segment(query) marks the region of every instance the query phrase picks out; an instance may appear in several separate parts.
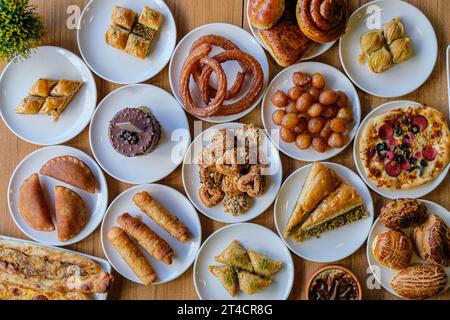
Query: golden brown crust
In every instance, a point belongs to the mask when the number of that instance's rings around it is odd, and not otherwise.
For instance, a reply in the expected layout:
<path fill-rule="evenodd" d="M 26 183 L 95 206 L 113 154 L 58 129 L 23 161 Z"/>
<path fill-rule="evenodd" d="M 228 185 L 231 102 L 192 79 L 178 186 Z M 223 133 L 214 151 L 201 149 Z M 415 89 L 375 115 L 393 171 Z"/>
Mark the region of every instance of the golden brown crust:
<path fill-rule="evenodd" d="M 49 232 L 55 230 L 55 227 L 52 221 L 49 209 L 44 197 L 39 180 L 38 174 L 32 174 L 29 178 L 24 181 L 19 191 L 19 202 L 18 200 L 19 211 L 22 217 L 30 227 L 36 230 Z"/>
<path fill-rule="evenodd" d="M 239 286 L 236 272 L 235 271 L 232 267 L 228 266 L 209 266 L 208 268 L 211 273 L 218 278 L 222 285 L 232 297 L 234 297 L 238 294 L 239 290 Z"/>
<path fill-rule="evenodd" d="M 147 192 L 143 191 L 134 195 L 133 200 L 136 205 L 148 216 L 159 225 L 175 238 L 181 242 L 185 243 L 189 241 L 190 237 L 189 231 L 185 225 L 176 217 L 171 214 L 164 208 Z"/>
<path fill-rule="evenodd" d="M 359 206 L 363 205 L 362 199 L 358 192 L 350 185 L 343 181 L 334 191 L 325 198 L 313 212 L 311 212 L 307 220 L 302 224 L 301 229 L 306 231 L 311 229 Z"/>
<path fill-rule="evenodd" d="M 442 292 L 446 287 L 448 279 L 444 270 L 440 266 L 426 265 L 415 265 L 402 270 L 399 272 L 392 278 L 390 283 L 392 287 L 400 296 L 411 299 L 424 299 L 432 297 Z"/>
<path fill-rule="evenodd" d="M 96 183 L 94 175 L 89 167 L 84 162 L 77 158 L 72 156 L 60 156 L 62 157 L 57 157 L 50 160 L 41 168 L 39 173 L 51 177 L 83 190 L 91 193 L 95 193 L 96 187 Z"/>
<path fill-rule="evenodd" d="M 45 98 L 40 97 L 28 96 L 22 100 L 19 106 L 17 107 L 16 112 L 18 114 L 37 114 L 42 107 L 45 101 L 46 101 Z"/>
<path fill-rule="evenodd" d="M 285 0 L 249 0 L 248 14 L 250 19 L 250 23 L 256 28 L 261 29 L 270 29 L 279 21 L 283 14 L 285 9 Z"/>
<path fill-rule="evenodd" d="M 164 17 L 162 13 L 158 11 L 147 6 L 144 6 L 144 7 L 139 17 L 138 22 L 143 25 L 157 31 L 160 27 L 162 23 L 163 17 Z"/>
<path fill-rule="evenodd" d="M 134 34 L 130 34 L 128 38 L 127 43 L 124 51 L 136 57 L 143 59 L 145 59 L 148 55 L 150 48 L 151 42 L 148 40 L 142 37 L 138 36 Z"/>
<path fill-rule="evenodd" d="M 145 257 L 139 249 L 130 239 L 123 230 L 118 227 L 113 227 L 108 233 L 108 238 L 123 259 L 138 277 L 144 284 L 144 285 L 148 285 L 154 282 L 157 278 L 156 274 Z"/>
<path fill-rule="evenodd" d="M 50 95 L 51 90 L 55 87 L 58 82 L 59 81 L 55 81 L 47 79 L 38 79 L 30 90 L 29 93 L 30 96 L 35 96 L 44 97 L 44 98 Z"/>
<path fill-rule="evenodd" d="M 306 53 L 312 45 L 312 41 L 303 34 L 296 23 L 288 19 L 284 19 L 269 30 L 258 30 L 258 32 L 264 42 L 270 50 L 273 56 L 279 65 L 285 67 L 292 65 L 299 61 Z"/>
<path fill-rule="evenodd" d="M 286 237 L 295 227 L 304 222 L 309 214 L 317 207 L 319 203 L 333 191 L 340 184 L 342 180 L 336 173 L 336 172 L 327 166 L 320 163 L 314 163 L 303 186 L 300 194 L 285 230 Z"/>
<path fill-rule="evenodd" d="M 409 266 L 414 252 L 412 241 L 401 231 L 390 230 L 390 231 L 380 233 L 376 237 L 373 243 L 373 254 L 377 261 L 388 268 L 400 270 Z"/>
<path fill-rule="evenodd" d="M 136 20 L 137 15 L 133 10 L 126 8 L 118 6 L 115 6 L 113 10 L 111 19 L 113 24 L 119 26 L 128 30 L 131 30 Z"/>
<path fill-rule="evenodd" d="M 415 227 L 421 224 L 426 220 L 428 216 L 427 211 L 427 207 L 423 203 L 418 200 L 414 199 L 396 199 L 391 201 L 390 201 L 381 209 L 380 216 L 380 220 L 383 225 L 388 228 L 396 230 L 399 230 L 411 227 Z"/>
<path fill-rule="evenodd" d="M 91 300 L 91 298 L 88 294 L 73 292 L 61 293 L 57 292 L 55 293 L 51 293 L 45 292 L 41 290 L 36 290 L 25 288 L 18 286 L 5 282 L 0 282 L 0 300 Z"/>
<path fill-rule="evenodd" d="M 67 252 L 43 246 L 7 240 L 0 238 L 0 282 L 7 282 L 16 285 L 36 290 L 42 290 L 48 292 L 72 292 L 95 293 L 104 293 L 108 291 L 113 281 L 113 276 L 106 272 L 95 262 L 85 257 L 75 253 Z"/>
<path fill-rule="evenodd" d="M 432 214 L 423 224 L 414 229 L 414 239 L 416 248 L 418 253 L 421 258 L 432 264 L 435 264 L 444 267 L 450 267 L 450 230 L 441 217 Z"/>
<path fill-rule="evenodd" d="M 152 230 L 143 222 L 139 219 L 134 217 L 127 213 L 124 213 L 117 218 L 117 221 L 122 228 L 129 234 L 137 240 L 141 246 L 145 248 L 149 253 L 157 259 L 167 264 L 172 264 L 172 257 L 174 254 L 173 250 L 168 243 Z"/>
<path fill-rule="evenodd" d="M 54 188 L 55 200 L 55 209 L 57 224 L 58 240 L 62 242 L 68 241 L 80 233 L 86 225 L 88 212 L 84 200 L 75 192 L 62 186 L 57 186 Z"/>
<path fill-rule="evenodd" d="M 312 40 L 321 43 L 325 43 L 338 40 L 344 33 L 346 29 L 348 18 L 348 12 L 346 4 L 343 0 L 299 0 L 297 4 L 297 21 L 303 33 Z"/>
<path fill-rule="evenodd" d="M 107 44 L 113 47 L 118 49 L 123 50 L 125 49 L 130 32 L 128 30 L 112 25 L 110 25 L 106 33 L 105 34 L 105 40 Z"/>

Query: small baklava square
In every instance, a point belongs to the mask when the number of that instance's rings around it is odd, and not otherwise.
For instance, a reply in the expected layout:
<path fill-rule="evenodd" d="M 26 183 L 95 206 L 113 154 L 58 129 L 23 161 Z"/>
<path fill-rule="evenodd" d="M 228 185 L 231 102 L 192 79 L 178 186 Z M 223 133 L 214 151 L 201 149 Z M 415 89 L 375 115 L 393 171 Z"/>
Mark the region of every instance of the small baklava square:
<path fill-rule="evenodd" d="M 41 97 L 33 96 L 28 96 L 22 100 L 19 106 L 17 107 L 16 112 L 18 114 L 37 114 L 43 105 L 45 101 L 45 98 Z"/>
<path fill-rule="evenodd" d="M 76 94 L 79 90 L 83 84 L 82 82 L 70 80 L 60 80 L 50 93 L 53 96 L 58 96 L 68 98 L 70 98 Z"/>
<path fill-rule="evenodd" d="M 133 33 L 146 39 L 152 42 L 154 39 L 156 35 L 157 31 L 151 28 L 140 23 L 137 23 L 133 29 Z"/>
<path fill-rule="evenodd" d="M 128 53 L 134 56 L 144 59 L 148 56 L 151 43 L 150 41 L 144 38 L 134 34 L 130 34 L 125 50 Z"/>
<path fill-rule="evenodd" d="M 142 11 L 139 17 L 138 22 L 143 25 L 151 28 L 157 31 L 158 31 L 162 23 L 163 18 L 163 14 L 158 11 L 146 6 L 145 6 Z"/>
<path fill-rule="evenodd" d="M 105 35 L 105 40 L 107 44 L 115 48 L 122 50 L 124 50 L 130 33 L 131 32 L 123 28 L 112 25 L 110 25 Z"/>
<path fill-rule="evenodd" d="M 55 81 L 46 79 L 38 79 L 34 84 L 30 90 L 28 95 L 32 96 L 47 97 L 50 93 L 51 90 L 55 87 L 58 82 L 59 81 Z"/>
<path fill-rule="evenodd" d="M 112 23 L 117 26 L 119 26 L 128 30 L 132 29 L 136 20 L 137 14 L 137 13 L 130 9 L 121 7 L 119 6 L 115 6 L 115 7 L 112 14 Z"/>

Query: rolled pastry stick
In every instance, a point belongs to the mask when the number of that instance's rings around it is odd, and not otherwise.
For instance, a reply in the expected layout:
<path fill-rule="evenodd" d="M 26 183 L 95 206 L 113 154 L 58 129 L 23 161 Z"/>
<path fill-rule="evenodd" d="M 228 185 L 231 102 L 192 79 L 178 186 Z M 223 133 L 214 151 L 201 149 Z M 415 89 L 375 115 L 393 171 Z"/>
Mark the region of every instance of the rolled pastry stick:
<path fill-rule="evenodd" d="M 147 192 L 143 191 L 134 195 L 133 200 L 136 205 L 148 216 L 175 238 L 181 242 L 185 243 L 189 241 L 190 236 L 187 227 L 176 217 L 171 214 L 164 208 L 153 198 Z"/>
<path fill-rule="evenodd" d="M 146 259 L 142 253 L 138 248 L 130 239 L 127 235 L 121 228 L 117 227 L 113 227 L 108 233 L 108 238 L 126 263 L 144 284 L 144 285 L 148 285 L 152 283 L 157 279 L 157 275 Z"/>
<path fill-rule="evenodd" d="M 143 222 L 139 219 L 134 217 L 127 213 L 124 213 L 117 218 L 118 223 L 126 232 L 137 240 L 141 246 L 145 248 L 149 253 L 157 259 L 167 264 L 171 264 L 174 252 L 170 245 L 157 234 L 152 230 Z"/>

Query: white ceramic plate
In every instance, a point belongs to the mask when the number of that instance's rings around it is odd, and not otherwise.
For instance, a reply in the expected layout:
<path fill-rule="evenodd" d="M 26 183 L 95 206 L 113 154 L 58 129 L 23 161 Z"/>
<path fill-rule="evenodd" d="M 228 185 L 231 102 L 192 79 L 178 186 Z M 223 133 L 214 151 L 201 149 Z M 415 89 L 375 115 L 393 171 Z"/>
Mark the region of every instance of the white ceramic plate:
<path fill-rule="evenodd" d="M 80 58 L 66 49 L 50 46 L 42 46 L 33 51 L 28 59 L 11 62 L 4 68 L 0 81 L 0 112 L 5 123 L 16 136 L 30 143 L 40 145 L 51 145 L 64 143 L 78 135 L 88 124 L 96 106 L 97 96 L 96 83 L 90 70 Z M 68 105 L 57 122 L 53 123 L 51 117 L 44 115 L 26 115 L 16 114 L 15 111 L 22 99 L 26 97 L 32 86 L 40 78 L 45 78 L 57 80 L 66 79 L 80 81 L 84 84 Z"/>
<path fill-rule="evenodd" d="M 242 28 L 230 24 L 220 23 L 214 23 L 205 25 L 193 30 L 182 39 L 177 46 L 170 61 L 169 70 L 169 80 L 172 91 L 179 103 L 183 106 L 182 100 L 179 93 L 179 76 L 184 62 L 189 53 L 192 44 L 199 38 L 205 35 L 220 35 L 234 42 L 241 50 L 254 56 L 260 64 L 264 73 L 264 85 L 260 95 L 253 105 L 240 113 L 228 116 L 206 117 L 196 117 L 202 120 L 217 123 L 230 122 L 241 118 L 252 111 L 259 103 L 269 80 L 269 65 L 264 51 L 254 37 Z M 233 84 L 240 67 L 236 61 L 231 61 L 221 64 L 227 76 L 228 88 Z M 194 102 L 199 105 L 204 105 L 201 101 L 199 91 L 191 77 L 191 92 Z M 240 94 L 233 99 L 226 103 L 234 102 L 240 99 L 247 93 L 251 83 L 250 78 L 247 77 L 243 88 Z M 214 73 L 211 78 L 211 86 L 218 87 Z M 212 56 L 220 52 L 222 49 L 214 47 L 210 55 Z"/>
<path fill-rule="evenodd" d="M 141 84 L 122 87 L 112 92 L 101 101 L 94 114 L 90 125 L 89 138 L 92 152 L 102 168 L 110 175 L 116 179 L 126 183 L 135 184 L 151 183 L 164 178 L 177 168 L 182 161 L 190 142 L 190 135 L 188 122 L 185 113 L 174 98 L 164 90 L 154 86 Z M 109 141 L 108 132 L 109 123 L 115 114 L 126 107 L 134 107 L 145 106 L 150 109 L 161 125 L 162 135 L 158 145 L 154 151 L 146 155 L 134 157 L 126 157 L 116 152 Z"/>
<path fill-rule="evenodd" d="M 166 65 L 169 61 L 176 43 L 177 32 L 175 22 L 171 12 L 163 0 L 91 0 L 85 7 L 81 16 L 77 32 L 77 39 L 79 49 L 83 58 L 92 70 L 99 76 L 105 80 L 121 84 L 130 84 L 142 82 L 151 78 L 160 72 Z M 140 14 L 144 6 L 148 6 L 161 12 L 164 16 L 163 22 L 157 37 L 150 50 L 149 56 L 145 59 L 140 59 L 108 45 L 105 41 L 105 34 L 111 22 L 111 15 L 115 5 L 129 8 Z"/>
<path fill-rule="evenodd" d="M 261 115 L 264 127 L 271 140 L 283 153 L 292 158 L 303 161 L 321 161 L 326 160 L 335 156 L 344 150 L 351 142 L 355 135 L 360 122 L 361 112 L 360 101 L 356 90 L 347 77 L 338 70 L 328 65 L 316 62 L 304 62 L 292 66 L 283 70 L 272 80 L 267 89 L 262 102 Z M 311 74 L 320 73 L 325 77 L 327 87 L 336 91 L 342 91 L 346 93 L 349 99 L 349 103 L 353 111 L 354 121 L 352 124 L 352 129 L 346 133 L 347 144 L 341 148 L 329 148 L 326 152 L 322 153 L 317 152 L 311 147 L 306 150 L 301 150 L 296 147 L 295 143 L 287 143 L 282 140 L 279 135 L 280 127 L 274 124 L 272 120 L 272 114 L 277 108 L 271 102 L 271 96 L 279 90 L 286 92 L 294 85 L 292 79 L 293 73 L 301 71 Z"/>
<path fill-rule="evenodd" d="M 126 278 L 137 283 L 142 284 L 142 283 L 120 256 L 108 239 L 107 235 L 110 229 L 115 226 L 119 226 L 116 220 L 118 216 L 126 212 L 135 217 L 140 216 L 143 222 L 164 239 L 173 249 L 175 253 L 173 261 L 171 265 L 167 265 L 151 256 L 145 249 L 141 247 L 141 251 L 145 256 L 158 275 L 158 279 L 154 283 L 155 285 L 168 282 L 176 278 L 185 272 L 193 262 L 201 244 L 201 238 L 202 234 L 200 221 L 195 209 L 184 195 L 174 189 L 164 185 L 152 184 L 133 187 L 120 194 L 110 205 L 105 215 L 101 228 L 101 237 L 102 245 L 105 255 L 116 271 Z M 191 240 L 185 244 L 178 241 L 146 215 L 135 205 L 132 199 L 135 194 L 143 191 L 147 191 L 165 208 L 183 222 L 189 230 L 191 234 Z"/>
<path fill-rule="evenodd" d="M 450 164 L 445 168 L 441 174 L 432 181 L 416 188 L 405 190 L 385 189 L 378 187 L 368 179 L 359 155 L 359 141 L 365 126 L 370 119 L 377 116 L 391 111 L 395 109 L 407 106 L 417 106 L 422 104 L 416 102 L 403 100 L 405 101 L 392 101 L 379 106 L 371 111 L 362 122 L 355 137 L 355 142 L 353 147 L 354 161 L 359 174 L 366 184 L 377 193 L 387 198 L 393 199 L 400 198 L 419 198 L 424 196 L 431 192 L 439 186 L 445 178 L 450 168 Z"/>
<path fill-rule="evenodd" d="M 324 43 L 314 43 L 313 45 L 300 60 L 301 61 L 309 60 L 319 56 L 326 52 L 327 51 L 333 46 L 336 41 L 332 41 L 334 42 Z M 263 48 L 270 53 L 272 57 L 273 57 L 272 53 L 268 47 L 264 42 L 258 32 L 258 29 L 253 26 L 250 21 L 249 14 L 249 10 L 250 0 L 249 2 L 248 0 L 247 5 L 246 15 L 249 28 L 254 37 L 255 37 Z"/>
<path fill-rule="evenodd" d="M 339 51 L 342 65 L 349 78 L 360 88 L 368 93 L 376 96 L 390 98 L 402 96 L 412 92 L 418 88 L 427 80 L 434 68 L 437 58 L 437 41 L 434 29 L 427 17 L 418 9 L 412 5 L 398 0 L 394 1 L 378 0 L 366 4 L 355 11 L 349 20 L 347 31 L 340 40 Z M 363 65 L 358 63 L 358 58 L 361 51 L 360 46 L 360 36 L 371 29 L 382 29 L 384 24 L 396 17 L 400 17 L 404 24 L 407 36 L 412 39 L 414 54 L 410 60 L 393 66 L 385 72 L 380 74 L 372 73 L 367 64 Z M 376 23 L 378 16 L 381 25 Z"/>
<path fill-rule="evenodd" d="M 341 260 L 351 255 L 359 249 L 366 240 L 373 222 L 374 216 L 374 211 L 372 199 L 369 190 L 359 176 L 351 170 L 339 164 L 323 162 L 333 169 L 345 181 L 352 185 L 359 192 L 369 216 L 360 220 L 333 230 L 325 232 L 318 238 L 312 238 L 299 243 L 284 237 L 284 229 L 288 222 L 298 197 L 303 186 L 310 171 L 312 164 L 307 165 L 298 169 L 288 177 L 281 188 L 275 204 L 274 212 L 275 224 L 279 234 L 286 245 L 298 256 L 307 260 L 322 263 L 329 263 Z"/>
<path fill-rule="evenodd" d="M 373 241 L 378 234 L 389 230 L 388 228 L 384 227 L 379 218 L 377 218 L 371 229 L 367 244 L 367 258 L 370 269 L 376 280 L 388 291 L 395 296 L 400 297 L 393 289 L 390 284 L 392 277 L 400 270 L 394 270 L 384 266 L 379 263 L 378 262 L 373 255 L 372 250 Z M 446 209 L 439 205 L 430 201 L 424 200 L 419 200 L 426 205 L 429 214 L 434 214 L 440 217 L 450 226 L 450 213 Z M 411 264 L 418 263 L 424 263 L 417 254 L 415 251 L 414 253 Z M 450 267 L 444 269 L 450 279 Z M 447 289 L 450 287 L 450 282 L 448 282 Z"/>
<path fill-rule="evenodd" d="M 104 259 L 94 256 L 89 255 L 74 251 L 62 248 L 46 246 L 43 246 L 49 248 L 60 251 L 64 252 L 73 253 L 84 257 L 92 260 L 98 264 L 106 273 L 111 273 L 111 265 Z M 13 241 L 21 243 L 34 245 L 38 245 L 42 246 L 41 244 L 31 241 L 0 235 L 0 243 L 3 241 Z M 95 293 L 91 295 L 95 300 L 107 300 L 108 293 Z"/>
<path fill-rule="evenodd" d="M 254 219 L 268 209 L 275 199 L 282 182 L 282 166 L 278 151 L 268 139 L 264 139 L 265 144 L 263 144 L 262 151 L 264 155 L 270 162 L 266 177 L 266 185 L 265 190 L 262 196 L 250 200 L 250 209 L 242 215 L 238 216 L 233 216 L 224 212 L 223 201 L 214 207 L 208 208 L 202 204 L 198 192 L 201 185 L 199 175 L 199 167 L 196 163 L 199 154 L 203 146 L 208 146 L 211 138 L 218 130 L 225 128 L 239 128 L 244 125 L 240 123 L 227 123 L 213 126 L 203 132 L 196 137 L 190 146 L 185 156 L 182 167 L 182 178 L 185 191 L 190 200 L 198 210 L 208 217 L 216 221 L 227 223 L 245 222 Z"/>
<path fill-rule="evenodd" d="M 82 240 L 92 233 L 101 222 L 108 203 L 108 189 L 106 180 L 100 168 L 94 160 L 87 154 L 75 148 L 64 146 L 52 146 L 39 149 L 24 158 L 14 171 L 9 181 L 7 197 L 8 205 L 10 213 L 15 223 L 24 234 L 34 240 L 47 245 L 58 246 L 64 246 L 76 243 Z M 38 173 L 42 166 L 49 160 L 58 157 L 68 155 L 73 156 L 81 160 L 90 168 L 94 175 L 96 180 L 97 186 L 95 195 L 72 186 L 60 181 L 44 175 L 39 175 L 41 187 L 48 204 L 52 218 L 56 229 L 56 220 L 54 206 L 54 195 L 53 191 L 54 187 L 60 185 L 68 188 L 76 192 L 84 201 L 88 209 L 88 220 L 86 225 L 80 233 L 68 241 L 64 242 L 57 241 L 57 230 L 50 232 L 37 231 L 31 228 L 23 219 L 18 208 L 19 191 L 22 184 L 31 174 Z"/>
<path fill-rule="evenodd" d="M 205 300 L 285 300 L 288 298 L 292 288 L 294 277 L 294 267 L 292 258 L 290 253 L 278 236 L 272 231 L 260 225 L 249 223 L 240 223 L 223 227 L 212 234 L 203 244 L 195 260 L 193 273 L 195 289 L 200 299 Z M 252 296 L 241 292 L 233 299 L 222 286 L 217 278 L 207 269 L 211 265 L 222 265 L 214 261 L 214 257 L 220 254 L 233 240 L 236 240 L 248 250 L 252 249 L 260 252 L 275 260 L 283 262 L 283 267 L 279 272 L 272 276 L 273 281 L 271 285 L 264 290 L 259 292 Z"/>

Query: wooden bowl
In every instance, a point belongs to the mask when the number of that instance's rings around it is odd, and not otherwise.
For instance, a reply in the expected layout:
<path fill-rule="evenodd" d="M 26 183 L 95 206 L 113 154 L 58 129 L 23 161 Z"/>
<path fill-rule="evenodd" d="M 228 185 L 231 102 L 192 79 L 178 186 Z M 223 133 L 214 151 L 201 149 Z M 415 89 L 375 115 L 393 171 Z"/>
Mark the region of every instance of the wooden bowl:
<path fill-rule="evenodd" d="M 305 287 L 304 296 L 307 300 L 311 300 L 310 299 L 309 295 L 311 287 L 314 281 L 322 272 L 327 271 L 332 269 L 339 270 L 351 276 L 351 277 L 356 284 L 357 285 L 358 295 L 356 299 L 357 300 L 362 300 L 362 289 L 360 281 L 358 279 L 354 273 L 350 270 L 349 269 L 339 265 L 327 265 L 322 267 L 315 271 L 313 275 L 309 278 L 308 285 Z"/>

